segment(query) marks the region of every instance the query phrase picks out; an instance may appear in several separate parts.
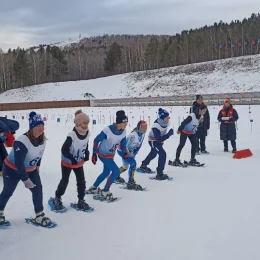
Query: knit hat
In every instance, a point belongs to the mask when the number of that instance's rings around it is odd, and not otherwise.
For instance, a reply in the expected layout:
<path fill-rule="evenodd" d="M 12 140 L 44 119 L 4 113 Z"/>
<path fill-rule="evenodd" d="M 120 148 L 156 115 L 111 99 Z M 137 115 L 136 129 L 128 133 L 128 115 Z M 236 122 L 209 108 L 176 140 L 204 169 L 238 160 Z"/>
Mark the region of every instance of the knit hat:
<path fill-rule="evenodd" d="M 227 102 L 227 103 L 231 104 L 231 99 L 230 98 L 226 98 L 225 103 Z"/>
<path fill-rule="evenodd" d="M 203 110 L 208 108 L 207 107 L 205 104 L 201 104 L 199 107 L 199 110 Z"/>
<path fill-rule="evenodd" d="M 80 110 L 81 111 L 77 111 L 75 115 L 74 123 L 77 125 L 81 125 L 83 122 L 88 121 L 89 121 L 89 117 L 88 115 L 84 113 Z"/>
<path fill-rule="evenodd" d="M 198 94 L 197 96 L 196 94 L 196 100 L 201 99 L 203 99 L 202 95 Z"/>
<path fill-rule="evenodd" d="M 165 110 L 161 108 L 159 108 L 158 113 L 160 119 L 163 119 L 169 116 L 169 113 Z"/>
<path fill-rule="evenodd" d="M 119 124 L 128 122 L 128 117 L 126 116 L 124 111 L 123 110 L 119 110 L 118 112 L 117 110 L 116 117 L 116 124 Z"/>
<path fill-rule="evenodd" d="M 29 118 L 29 129 L 31 129 L 35 127 L 40 125 L 44 125 L 44 121 L 42 119 L 41 115 L 36 113 L 37 112 L 32 111 L 31 113 L 30 111 Z"/>

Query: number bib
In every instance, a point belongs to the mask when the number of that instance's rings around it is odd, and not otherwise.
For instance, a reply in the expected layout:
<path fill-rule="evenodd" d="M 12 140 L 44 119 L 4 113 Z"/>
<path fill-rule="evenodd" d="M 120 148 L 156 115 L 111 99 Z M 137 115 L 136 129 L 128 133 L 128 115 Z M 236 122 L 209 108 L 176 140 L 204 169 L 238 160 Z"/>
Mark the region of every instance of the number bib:
<path fill-rule="evenodd" d="M 77 162 L 81 162 L 84 158 L 85 151 L 88 145 L 89 139 L 89 134 L 90 136 L 89 132 L 87 136 L 85 139 L 81 140 L 78 138 L 76 133 L 75 132 L 74 130 L 67 135 L 72 138 L 72 144 L 70 148 L 70 152 L 77 161 Z M 71 160 L 67 158 L 62 155 L 62 161 L 63 161 L 67 163 L 71 163 Z"/>
<path fill-rule="evenodd" d="M 27 149 L 26 158 L 25 156 L 24 164 L 26 171 L 32 171 L 36 168 L 38 161 L 42 158 L 45 148 L 46 142 L 43 143 L 43 144 L 36 147 L 30 142 L 29 138 L 25 135 L 21 135 L 14 141 L 18 141 L 22 143 Z M 9 162 L 13 164 L 15 163 L 14 152 L 14 150 L 13 147 L 8 157 Z"/>

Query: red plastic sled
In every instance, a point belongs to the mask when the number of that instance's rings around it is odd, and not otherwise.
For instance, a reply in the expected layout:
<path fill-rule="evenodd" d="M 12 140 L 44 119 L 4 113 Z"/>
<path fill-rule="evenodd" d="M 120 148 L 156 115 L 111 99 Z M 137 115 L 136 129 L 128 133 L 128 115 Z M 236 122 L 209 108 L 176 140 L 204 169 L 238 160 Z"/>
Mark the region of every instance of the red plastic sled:
<path fill-rule="evenodd" d="M 235 159 L 238 159 L 247 158 L 253 155 L 250 149 L 245 149 L 243 150 L 238 151 L 234 154 L 233 158 Z"/>

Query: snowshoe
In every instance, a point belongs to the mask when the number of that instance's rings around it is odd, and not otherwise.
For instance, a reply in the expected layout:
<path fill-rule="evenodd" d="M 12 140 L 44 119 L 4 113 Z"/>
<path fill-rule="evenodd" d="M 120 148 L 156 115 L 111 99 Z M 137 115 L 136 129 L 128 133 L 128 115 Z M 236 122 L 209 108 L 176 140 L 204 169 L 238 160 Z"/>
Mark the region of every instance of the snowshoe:
<path fill-rule="evenodd" d="M 201 163 L 199 162 L 195 159 L 191 159 L 188 164 L 190 166 L 200 167 L 205 165 L 205 163 Z"/>
<path fill-rule="evenodd" d="M 145 166 L 142 166 L 136 169 L 136 171 L 140 173 L 148 174 L 152 174 L 156 172 L 154 171 L 152 171 L 149 167 Z"/>
<path fill-rule="evenodd" d="M 205 150 L 203 150 L 202 149 L 201 154 L 209 154 L 209 152 Z"/>
<path fill-rule="evenodd" d="M 188 166 L 188 162 L 186 161 L 183 162 L 183 163 L 179 160 L 175 160 L 173 161 L 169 160 L 168 165 L 173 166 L 179 167 L 183 167 L 184 168 Z"/>
<path fill-rule="evenodd" d="M 12 225 L 11 224 L 9 221 L 6 221 L 4 216 L 2 215 L 0 215 L 0 229 L 3 229 L 8 227 Z"/>
<path fill-rule="evenodd" d="M 56 223 L 51 221 L 50 219 L 46 217 L 44 213 L 43 213 L 36 215 L 36 218 L 25 218 L 25 222 L 28 224 L 31 224 L 35 226 L 38 226 L 46 228 L 52 228 L 57 226 L 57 224 Z"/>
<path fill-rule="evenodd" d="M 121 177 L 119 175 L 115 181 L 116 184 L 124 184 L 125 182 L 125 180 Z"/>
<path fill-rule="evenodd" d="M 103 190 L 100 190 L 99 194 L 93 196 L 94 201 L 95 200 L 98 200 L 104 202 L 110 203 L 118 200 L 122 198 L 118 197 L 113 197 L 113 194 L 111 192 Z"/>
<path fill-rule="evenodd" d="M 67 208 L 64 206 L 63 205 L 61 200 L 62 199 L 57 197 L 53 198 L 51 197 L 48 202 L 48 204 L 50 207 L 51 211 L 52 211 L 56 213 L 63 213 L 67 211 Z"/>
<path fill-rule="evenodd" d="M 125 187 L 124 185 L 124 189 L 139 191 L 143 191 L 147 189 L 145 188 L 144 188 L 140 185 L 135 183 L 137 182 L 133 181 L 130 181 L 132 182 L 128 182 L 126 185 Z"/>
<path fill-rule="evenodd" d="M 72 203 L 71 202 L 70 207 L 78 211 L 89 212 L 95 211 L 93 210 L 95 209 L 91 207 L 83 200 L 79 200 L 78 203 Z"/>

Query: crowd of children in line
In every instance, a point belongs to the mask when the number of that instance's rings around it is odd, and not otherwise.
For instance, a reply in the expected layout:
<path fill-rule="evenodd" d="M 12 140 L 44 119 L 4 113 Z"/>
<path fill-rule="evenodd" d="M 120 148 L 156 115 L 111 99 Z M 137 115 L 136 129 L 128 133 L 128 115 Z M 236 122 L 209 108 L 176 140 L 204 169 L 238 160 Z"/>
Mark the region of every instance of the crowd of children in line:
<path fill-rule="evenodd" d="M 74 127 L 67 137 L 61 148 L 61 178 L 54 195 L 49 201 L 52 210 L 58 212 L 66 211 L 66 207 L 61 203 L 68 184 L 71 171 L 75 173 L 77 185 L 78 202 L 75 206 L 78 210 L 87 211 L 91 208 L 84 199 L 86 193 L 100 196 L 107 200 L 113 199 L 113 195 L 110 190 L 111 186 L 114 182 L 125 183 L 122 173 L 128 170 L 128 180 L 125 188 L 132 190 L 141 190 L 142 186 L 135 181 L 135 174 L 137 163 L 135 158 L 143 143 L 147 129 L 147 123 L 141 119 L 129 135 L 125 135 L 128 122 L 128 117 L 122 109 L 116 112 L 116 122 L 106 127 L 95 137 L 91 156 L 88 148 L 90 135 L 88 127 L 89 121 L 89 116 L 80 110 L 75 113 Z M 29 116 L 29 130 L 14 140 L 13 134 L 20 127 L 11 120 L 0 118 L 0 126 L 3 130 L 0 134 L 0 144 L 1 154 L 0 159 L 3 176 L 3 189 L 0 195 L 0 226 L 11 224 L 5 219 L 4 210 L 8 202 L 16 188 L 19 181 L 23 181 L 25 187 L 31 191 L 34 208 L 36 215 L 34 223 L 47 228 L 53 223 L 44 213 L 42 187 L 40 175 L 40 167 L 46 144 L 46 140 L 44 132 L 44 122 L 39 114 L 31 112 Z M 198 95 L 189 115 L 183 121 L 178 128 L 177 132 L 180 136 L 180 141 L 176 151 L 176 156 L 173 164 L 178 167 L 181 163 L 180 155 L 187 139 L 191 141 L 191 158 L 189 164 L 194 165 L 198 164 L 195 157 L 199 152 L 206 153 L 205 140 L 206 133 L 210 126 L 208 108 L 203 102 L 202 96 Z M 165 180 L 169 178 L 164 172 L 167 154 L 163 147 L 164 142 L 174 134 L 173 129 L 169 127 L 170 117 L 167 111 L 161 108 L 158 111 L 158 117 L 154 122 L 148 135 L 148 142 L 151 150 L 140 166 L 139 170 L 150 174 L 152 171 L 148 166 L 153 159 L 158 155 L 158 165 L 156 169 L 156 180 Z M 224 151 L 228 151 L 228 143 L 230 139 L 234 153 L 236 149 L 236 130 L 235 123 L 238 119 L 237 111 L 233 107 L 229 98 L 227 98 L 218 116 L 220 127 L 220 138 L 224 143 Z M 92 185 L 87 190 L 83 165 L 90 159 L 95 166 L 99 160 L 103 165 L 103 170 Z M 116 151 L 122 160 L 121 168 L 114 162 Z M 7 154 L 4 144 L 12 147 L 11 153 Z M 106 182 L 103 189 L 98 188 L 106 178 Z"/>

